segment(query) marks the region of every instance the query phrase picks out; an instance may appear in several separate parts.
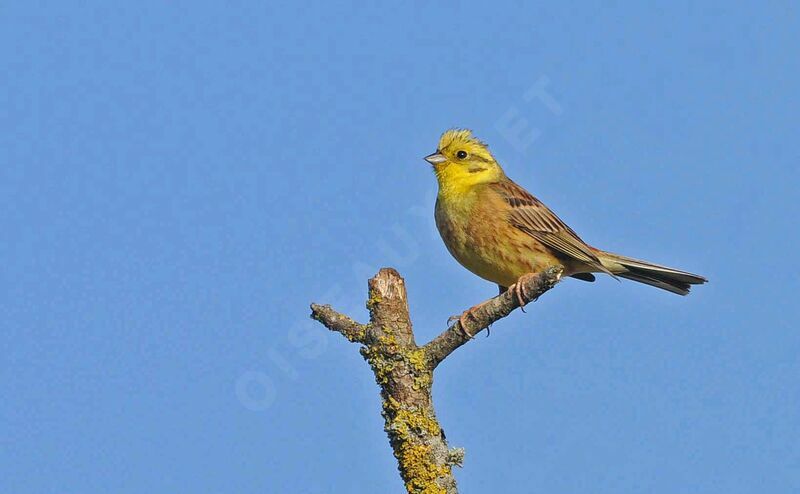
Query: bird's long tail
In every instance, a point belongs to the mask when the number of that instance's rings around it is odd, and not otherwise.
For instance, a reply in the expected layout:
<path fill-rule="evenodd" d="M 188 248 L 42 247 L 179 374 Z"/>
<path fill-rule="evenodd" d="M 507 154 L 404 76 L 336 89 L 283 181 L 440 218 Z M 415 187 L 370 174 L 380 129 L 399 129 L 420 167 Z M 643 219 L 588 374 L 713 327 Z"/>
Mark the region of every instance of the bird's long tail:
<path fill-rule="evenodd" d="M 691 285 L 702 284 L 708 281 L 705 277 L 698 275 L 672 268 L 603 251 L 598 251 L 598 257 L 603 265 L 615 275 L 659 288 L 681 295 L 688 295 Z"/>

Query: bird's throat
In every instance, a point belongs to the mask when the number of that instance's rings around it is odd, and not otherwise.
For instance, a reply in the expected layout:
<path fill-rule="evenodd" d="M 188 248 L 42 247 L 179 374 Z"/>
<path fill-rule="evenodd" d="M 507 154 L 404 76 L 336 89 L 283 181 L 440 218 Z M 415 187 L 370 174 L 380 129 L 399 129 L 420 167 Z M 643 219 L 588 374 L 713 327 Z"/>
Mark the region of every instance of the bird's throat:
<path fill-rule="evenodd" d="M 460 166 L 448 163 L 443 163 L 434 167 L 435 172 L 439 186 L 439 195 L 447 199 L 464 198 L 470 196 L 475 187 L 480 184 L 494 182 L 502 178 L 503 174 L 502 170 L 498 167 L 471 167 Z"/>

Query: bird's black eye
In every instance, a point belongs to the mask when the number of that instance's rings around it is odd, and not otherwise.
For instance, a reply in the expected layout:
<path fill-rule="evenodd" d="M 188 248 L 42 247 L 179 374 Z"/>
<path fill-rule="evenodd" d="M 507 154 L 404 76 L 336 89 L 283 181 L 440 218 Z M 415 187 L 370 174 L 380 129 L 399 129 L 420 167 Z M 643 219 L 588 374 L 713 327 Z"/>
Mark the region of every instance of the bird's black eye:
<path fill-rule="evenodd" d="M 456 158 L 464 160 L 463 159 L 467 158 L 468 154 L 467 152 L 463 150 L 459 150 L 456 154 Z"/>

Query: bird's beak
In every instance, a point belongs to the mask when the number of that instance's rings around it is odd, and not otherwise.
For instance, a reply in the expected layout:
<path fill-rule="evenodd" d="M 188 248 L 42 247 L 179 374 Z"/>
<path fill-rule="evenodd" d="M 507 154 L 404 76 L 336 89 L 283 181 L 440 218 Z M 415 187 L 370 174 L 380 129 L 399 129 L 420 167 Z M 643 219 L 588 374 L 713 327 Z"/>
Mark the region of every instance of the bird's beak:
<path fill-rule="evenodd" d="M 436 152 L 425 157 L 424 159 L 432 165 L 435 165 L 443 162 L 447 160 L 447 158 L 443 155 L 437 151 L 438 152 Z"/>

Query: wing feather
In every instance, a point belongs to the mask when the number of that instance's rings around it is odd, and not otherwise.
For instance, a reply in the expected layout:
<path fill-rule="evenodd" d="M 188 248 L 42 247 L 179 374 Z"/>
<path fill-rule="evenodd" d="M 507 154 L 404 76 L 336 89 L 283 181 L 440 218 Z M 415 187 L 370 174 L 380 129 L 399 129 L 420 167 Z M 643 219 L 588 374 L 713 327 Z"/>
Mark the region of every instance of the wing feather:
<path fill-rule="evenodd" d="M 606 273 L 611 274 L 602 264 L 590 246 L 586 243 L 554 213 L 539 200 L 511 180 L 490 184 L 496 190 L 510 207 L 508 220 L 511 224 L 547 246 L 564 255 L 584 263 Z"/>

